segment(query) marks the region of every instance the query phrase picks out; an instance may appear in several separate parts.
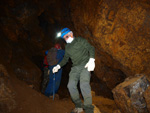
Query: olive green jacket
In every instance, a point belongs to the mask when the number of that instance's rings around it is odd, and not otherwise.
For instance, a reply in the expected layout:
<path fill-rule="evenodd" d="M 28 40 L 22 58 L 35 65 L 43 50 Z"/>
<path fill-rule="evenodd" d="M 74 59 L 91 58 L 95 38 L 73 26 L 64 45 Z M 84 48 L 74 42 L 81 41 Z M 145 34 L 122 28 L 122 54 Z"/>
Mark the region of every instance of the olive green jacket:
<path fill-rule="evenodd" d="M 71 58 L 73 65 L 74 66 L 81 65 L 85 65 L 89 60 L 89 58 L 95 58 L 95 49 L 90 43 L 89 44 L 87 40 L 81 37 L 77 37 L 79 38 L 74 38 L 74 40 L 70 43 L 66 44 L 65 49 L 65 54 L 63 59 L 59 64 L 61 67 L 65 65 L 68 61 L 69 58 Z"/>

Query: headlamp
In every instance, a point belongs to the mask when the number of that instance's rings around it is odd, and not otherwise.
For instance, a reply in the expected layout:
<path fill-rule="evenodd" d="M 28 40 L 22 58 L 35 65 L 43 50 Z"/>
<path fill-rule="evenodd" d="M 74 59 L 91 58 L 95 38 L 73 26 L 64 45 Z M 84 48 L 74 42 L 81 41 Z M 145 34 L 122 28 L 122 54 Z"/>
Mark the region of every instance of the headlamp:
<path fill-rule="evenodd" d="M 60 37 L 61 37 L 61 32 L 58 32 L 57 34 L 57 38 Z"/>

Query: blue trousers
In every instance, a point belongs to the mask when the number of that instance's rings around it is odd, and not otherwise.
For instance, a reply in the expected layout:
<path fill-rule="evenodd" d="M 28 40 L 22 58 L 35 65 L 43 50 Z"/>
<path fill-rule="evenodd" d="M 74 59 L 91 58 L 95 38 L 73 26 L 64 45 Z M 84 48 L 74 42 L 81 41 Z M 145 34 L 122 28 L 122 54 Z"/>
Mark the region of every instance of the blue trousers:
<path fill-rule="evenodd" d="M 45 95 L 49 97 L 49 96 L 53 95 L 53 90 L 55 90 L 55 92 L 56 94 L 58 90 L 60 85 L 62 73 L 62 68 L 60 69 L 59 70 L 56 74 L 55 72 L 55 81 L 53 81 L 54 74 L 53 74 L 52 70 L 54 66 L 49 66 L 50 72 L 49 78 L 49 82 L 47 86 L 45 91 Z M 52 83 L 55 82 L 55 84 Z M 53 88 L 54 88 L 55 89 L 53 89 Z"/>

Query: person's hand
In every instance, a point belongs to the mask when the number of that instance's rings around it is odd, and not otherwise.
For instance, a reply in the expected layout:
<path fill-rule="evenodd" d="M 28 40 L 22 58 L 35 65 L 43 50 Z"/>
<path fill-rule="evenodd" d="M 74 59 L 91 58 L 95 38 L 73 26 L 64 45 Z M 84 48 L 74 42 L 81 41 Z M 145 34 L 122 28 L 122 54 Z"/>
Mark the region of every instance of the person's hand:
<path fill-rule="evenodd" d="M 50 72 L 50 71 L 48 68 L 48 76 Z"/>
<path fill-rule="evenodd" d="M 94 71 L 95 67 L 95 59 L 94 58 L 90 58 L 88 62 L 85 66 L 85 69 L 86 67 L 88 71 Z"/>
<path fill-rule="evenodd" d="M 58 70 L 61 68 L 60 65 L 55 66 L 52 70 L 54 74 L 55 73 L 59 71 Z"/>

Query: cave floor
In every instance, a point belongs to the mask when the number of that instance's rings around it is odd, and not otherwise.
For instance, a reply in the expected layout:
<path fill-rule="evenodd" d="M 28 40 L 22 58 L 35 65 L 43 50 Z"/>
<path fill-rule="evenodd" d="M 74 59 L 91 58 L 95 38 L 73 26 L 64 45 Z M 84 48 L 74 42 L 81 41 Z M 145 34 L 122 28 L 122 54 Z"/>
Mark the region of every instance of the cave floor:
<path fill-rule="evenodd" d="M 15 78 L 13 78 L 12 81 L 13 86 L 16 93 L 15 94 L 15 109 L 14 109 L 9 113 L 70 113 L 73 108 L 74 108 L 74 104 L 72 103 L 71 98 L 67 98 L 61 99 L 57 98 L 57 94 L 55 97 L 56 97 L 54 101 L 52 98 L 49 98 L 38 92 L 33 89 L 26 84 L 19 80 Z M 93 96 L 93 104 L 95 105 L 100 109 L 101 113 L 111 113 L 115 110 L 117 109 L 117 108 L 113 100 L 106 98 L 98 96 Z"/>

